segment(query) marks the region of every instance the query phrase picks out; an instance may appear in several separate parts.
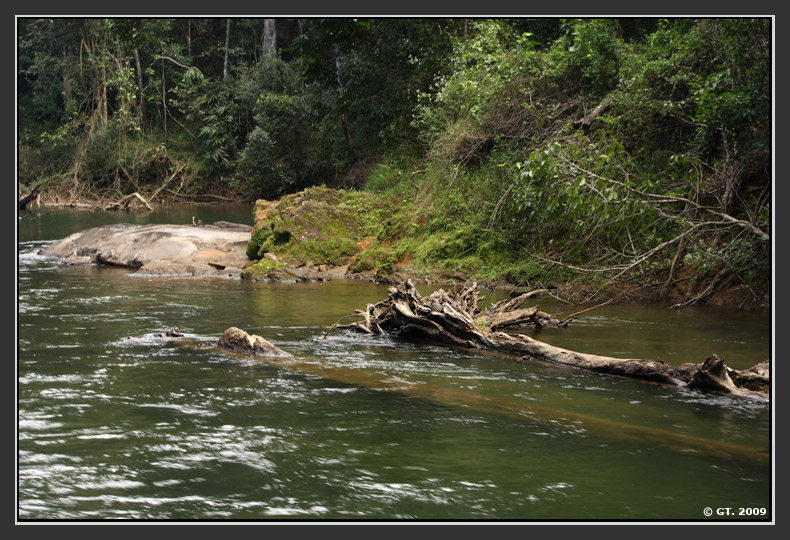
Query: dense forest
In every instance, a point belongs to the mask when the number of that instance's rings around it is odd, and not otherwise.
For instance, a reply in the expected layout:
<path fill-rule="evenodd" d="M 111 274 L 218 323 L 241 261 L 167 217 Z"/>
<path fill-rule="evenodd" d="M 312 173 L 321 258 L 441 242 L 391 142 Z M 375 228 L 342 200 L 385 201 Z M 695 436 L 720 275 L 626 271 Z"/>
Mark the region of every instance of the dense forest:
<path fill-rule="evenodd" d="M 385 204 L 359 204 L 373 239 L 364 259 L 381 268 L 407 260 L 413 268 L 437 268 L 473 277 L 527 284 L 583 280 L 595 292 L 612 285 L 637 284 L 654 297 L 672 297 L 687 305 L 726 295 L 743 304 L 766 305 L 771 288 L 772 106 L 772 19 L 767 19 L 600 18 L 596 19 L 307 18 L 17 19 L 18 176 L 20 197 L 39 185 L 50 204 L 89 200 L 111 202 L 136 191 L 154 202 L 274 199 L 318 185 L 368 195 Z"/>

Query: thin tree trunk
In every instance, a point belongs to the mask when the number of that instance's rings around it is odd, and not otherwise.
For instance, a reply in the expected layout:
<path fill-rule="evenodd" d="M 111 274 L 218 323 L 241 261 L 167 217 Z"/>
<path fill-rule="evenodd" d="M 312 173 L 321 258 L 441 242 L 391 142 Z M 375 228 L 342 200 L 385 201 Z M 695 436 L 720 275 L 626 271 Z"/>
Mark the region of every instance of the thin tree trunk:
<path fill-rule="evenodd" d="M 71 110 L 71 104 L 73 97 L 71 78 L 68 69 L 64 67 L 63 73 L 63 87 L 64 103 L 66 111 Z M 66 52 L 64 49 L 63 54 L 64 66 L 66 65 Z"/>
<path fill-rule="evenodd" d="M 228 65 L 229 49 L 230 27 L 230 23 L 232 19 L 228 18 L 226 24 L 226 32 L 225 49 L 224 60 L 223 77 L 223 81 L 225 81 L 227 77 Z"/>
<path fill-rule="evenodd" d="M 341 121 L 347 145 L 348 151 L 350 156 L 353 155 L 353 149 L 351 137 L 349 128 L 345 112 L 341 113 Z M 335 55 L 336 59 L 336 70 L 337 80 L 341 96 L 344 92 L 344 88 L 342 83 L 341 74 L 341 69 L 339 57 L 336 51 Z"/>
<path fill-rule="evenodd" d="M 276 23 L 275 19 L 264 19 L 263 44 L 263 52 L 265 56 L 274 57 L 276 54 Z"/>
<path fill-rule="evenodd" d="M 102 76 L 102 121 L 104 126 L 106 126 L 108 122 L 108 106 L 107 91 L 108 81 L 106 67 L 103 61 L 101 70 Z M 105 30 L 103 37 L 103 52 L 106 56 L 108 52 L 107 50 L 106 39 L 107 35 Z"/>
<path fill-rule="evenodd" d="M 162 94 L 163 116 L 163 126 L 165 138 L 167 139 L 167 117 L 166 94 L 166 87 L 165 70 L 165 66 L 164 59 L 161 60 L 162 66 Z"/>
<path fill-rule="evenodd" d="M 141 117 L 141 123 L 145 126 L 145 121 L 144 94 L 144 90 L 141 65 L 139 57 L 139 51 L 135 48 L 133 51 L 137 76 L 138 89 L 139 93 L 139 106 Z"/>

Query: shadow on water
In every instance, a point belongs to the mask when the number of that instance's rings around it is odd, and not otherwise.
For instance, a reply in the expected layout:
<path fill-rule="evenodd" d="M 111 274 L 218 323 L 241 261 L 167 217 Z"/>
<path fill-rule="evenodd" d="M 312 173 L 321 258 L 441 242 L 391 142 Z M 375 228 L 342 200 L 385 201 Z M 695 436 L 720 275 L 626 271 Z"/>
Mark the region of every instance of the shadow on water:
<path fill-rule="evenodd" d="M 584 414 L 559 410 L 501 397 L 493 397 L 463 389 L 443 387 L 427 383 L 410 381 L 368 371 L 290 357 L 256 356 L 256 359 L 270 366 L 347 384 L 393 392 L 401 395 L 428 400 L 439 404 L 501 415 L 516 419 L 526 419 L 533 422 L 563 426 L 579 433 L 616 440 L 624 440 L 655 444 L 675 451 L 699 453 L 711 456 L 743 460 L 758 463 L 766 463 L 769 458 L 768 449 L 708 440 L 659 429 L 613 421 Z M 222 349 L 222 353 L 231 356 L 247 356 L 239 353 Z"/>

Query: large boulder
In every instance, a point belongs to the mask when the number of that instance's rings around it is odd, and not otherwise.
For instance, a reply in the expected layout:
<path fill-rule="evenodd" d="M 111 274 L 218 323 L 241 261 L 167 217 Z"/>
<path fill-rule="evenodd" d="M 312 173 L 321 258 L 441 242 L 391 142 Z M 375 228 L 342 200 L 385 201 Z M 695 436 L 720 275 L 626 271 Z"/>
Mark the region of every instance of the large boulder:
<path fill-rule="evenodd" d="M 187 275 L 240 277 L 244 267 L 250 264 L 245 252 L 251 234 L 249 226 L 239 225 L 230 228 L 223 222 L 221 226 L 145 225 L 116 224 L 93 228 L 73 234 L 42 250 L 40 254 L 61 258 L 65 263 L 88 262 L 132 268 L 141 274 L 156 275 Z"/>

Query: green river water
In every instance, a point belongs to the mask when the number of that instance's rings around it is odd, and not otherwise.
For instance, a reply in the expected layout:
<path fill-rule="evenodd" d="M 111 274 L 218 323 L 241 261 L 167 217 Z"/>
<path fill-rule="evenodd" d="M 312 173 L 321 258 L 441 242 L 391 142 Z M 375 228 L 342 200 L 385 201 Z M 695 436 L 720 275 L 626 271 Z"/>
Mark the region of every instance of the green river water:
<path fill-rule="evenodd" d="M 309 520 L 706 521 L 772 519 L 773 480 L 771 459 L 771 405 L 618 378 L 501 355 L 333 331 L 324 339 L 327 327 L 347 314 L 386 297 L 386 287 L 355 279 L 306 284 L 273 284 L 221 279 L 135 277 L 121 268 L 65 266 L 37 254 L 41 248 L 71 233 L 106 223 L 190 223 L 192 214 L 209 223 L 219 219 L 252 224 L 248 205 L 184 207 L 147 214 L 57 211 L 18 222 L 17 390 L 18 415 L 17 512 L 18 520 Z M 666 305 L 605 306 L 579 317 L 567 329 L 530 331 L 534 337 L 566 348 L 614 356 L 663 360 L 669 363 L 701 362 L 713 352 L 726 358 L 729 366 L 744 370 L 771 355 L 771 314 L 706 307 L 672 310 Z M 344 380 L 267 364 L 210 347 L 230 325 L 263 336 L 310 365 L 348 368 Z M 369 386 L 358 373 L 420 384 L 411 395 Z M 763 459 L 707 452 L 707 446 L 743 449 Z M 581 308 L 540 300 L 541 310 L 570 313 Z M 160 335 L 171 329 L 185 334 L 192 348 Z M 651 434 L 646 438 L 622 436 L 635 427 Z M 504 293 L 492 292 L 488 300 L 502 299 Z"/>

